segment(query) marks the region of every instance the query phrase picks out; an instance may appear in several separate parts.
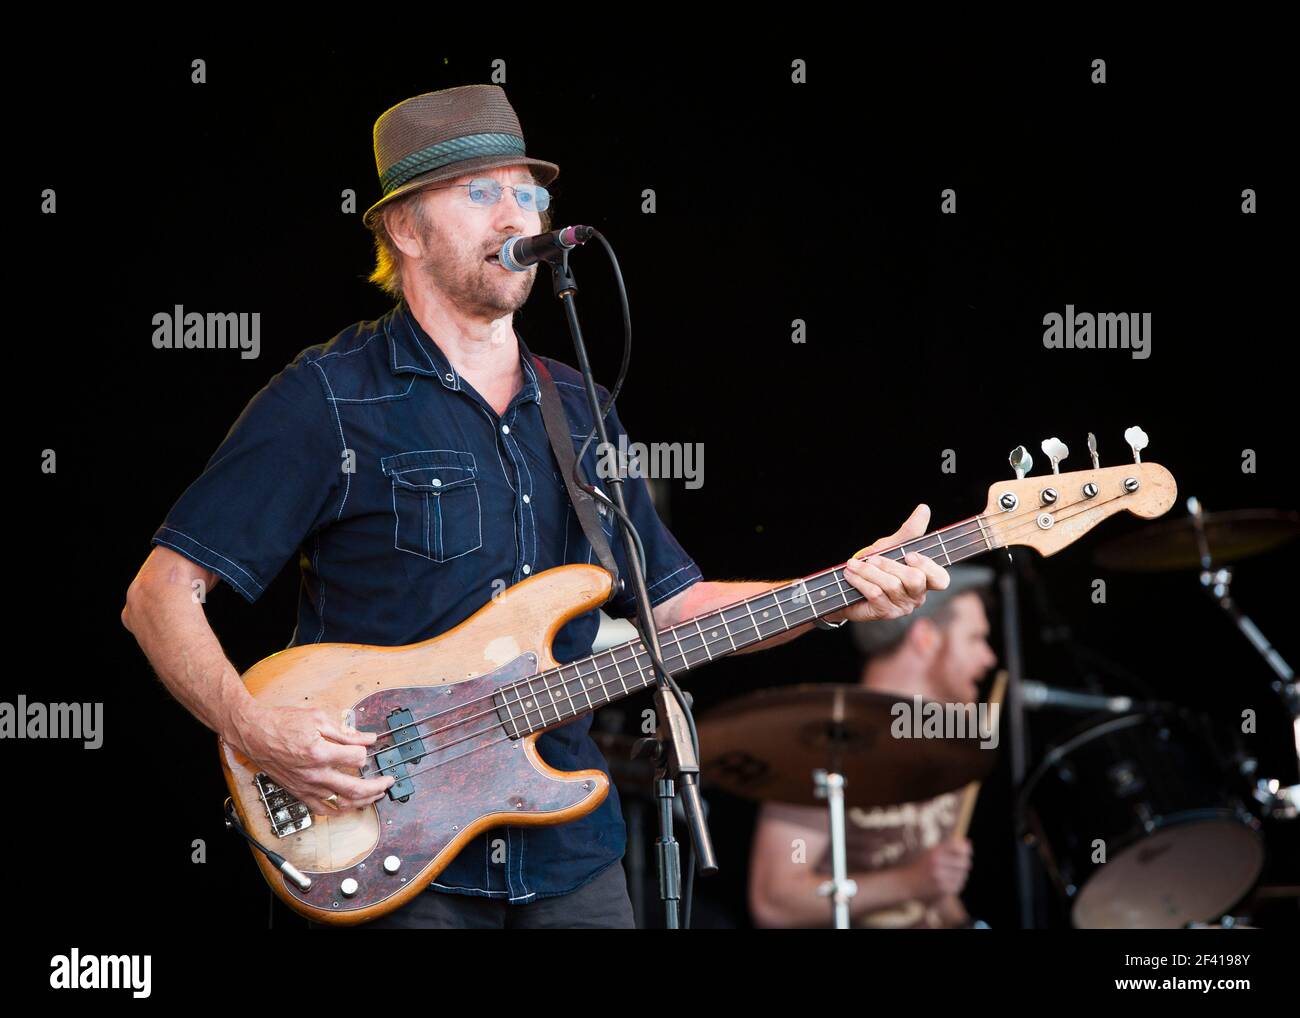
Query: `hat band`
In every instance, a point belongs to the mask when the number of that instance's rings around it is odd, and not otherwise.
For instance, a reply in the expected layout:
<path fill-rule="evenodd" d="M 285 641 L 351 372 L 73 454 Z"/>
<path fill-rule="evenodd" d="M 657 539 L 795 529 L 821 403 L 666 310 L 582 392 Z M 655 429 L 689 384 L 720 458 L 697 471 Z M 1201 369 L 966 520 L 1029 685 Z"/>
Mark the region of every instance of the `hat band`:
<path fill-rule="evenodd" d="M 525 142 L 520 136 L 504 133 L 481 133 L 464 136 L 439 143 L 406 156 L 388 168 L 380 178 L 384 195 L 417 176 L 462 161 L 482 156 L 525 156 Z"/>

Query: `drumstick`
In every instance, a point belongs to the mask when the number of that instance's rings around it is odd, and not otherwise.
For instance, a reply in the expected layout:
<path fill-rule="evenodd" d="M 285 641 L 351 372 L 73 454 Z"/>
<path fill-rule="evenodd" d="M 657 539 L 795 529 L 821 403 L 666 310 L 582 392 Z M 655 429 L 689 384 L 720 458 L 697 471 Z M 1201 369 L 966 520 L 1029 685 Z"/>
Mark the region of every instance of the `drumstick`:
<path fill-rule="evenodd" d="M 958 841 L 964 838 L 970 823 L 981 785 L 978 780 L 968 784 L 964 790 L 957 823 L 951 836 L 951 840 Z M 1004 695 L 1007 682 L 1007 670 L 1001 670 L 996 674 L 988 703 L 999 705 L 997 717 L 1000 723 L 1000 705 Z"/>

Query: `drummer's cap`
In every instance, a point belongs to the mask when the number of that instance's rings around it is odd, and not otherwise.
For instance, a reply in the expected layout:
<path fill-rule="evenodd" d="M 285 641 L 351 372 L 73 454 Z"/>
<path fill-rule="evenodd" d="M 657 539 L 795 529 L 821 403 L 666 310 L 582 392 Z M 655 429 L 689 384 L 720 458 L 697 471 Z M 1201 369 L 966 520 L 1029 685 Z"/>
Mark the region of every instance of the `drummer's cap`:
<path fill-rule="evenodd" d="M 924 603 L 910 614 L 897 619 L 887 619 L 865 622 L 855 622 L 850 624 L 856 646 L 865 656 L 874 656 L 890 651 L 900 644 L 912 622 L 921 618 L 934 618 L 960 594 L 992 587 L 996 573 L 987 566 L 955 565 L 946 568 L 950 578 L 950 585 L 943 591 L 929 590 Z"/>

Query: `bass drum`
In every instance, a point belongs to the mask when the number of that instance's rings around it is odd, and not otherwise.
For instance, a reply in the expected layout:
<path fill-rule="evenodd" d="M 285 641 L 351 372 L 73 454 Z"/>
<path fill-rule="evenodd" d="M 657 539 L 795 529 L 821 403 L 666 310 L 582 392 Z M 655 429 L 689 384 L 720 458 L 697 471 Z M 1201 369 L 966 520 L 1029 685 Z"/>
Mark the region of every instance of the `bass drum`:
<path fill-rule="evenodd" d="M 1050 875 L 1070 903 L 1072 923 L 1079 928 L 1178 928 L 1219 918 L 1251 890 L 1264 864 L 1264 847 L 1259 823 L 1229 790 L 1229 780 L 1203 731 L 1179 714 L 1116 717 L 1088 727 L 1051 750 L 1023 787 L 1019 803 Z"/>

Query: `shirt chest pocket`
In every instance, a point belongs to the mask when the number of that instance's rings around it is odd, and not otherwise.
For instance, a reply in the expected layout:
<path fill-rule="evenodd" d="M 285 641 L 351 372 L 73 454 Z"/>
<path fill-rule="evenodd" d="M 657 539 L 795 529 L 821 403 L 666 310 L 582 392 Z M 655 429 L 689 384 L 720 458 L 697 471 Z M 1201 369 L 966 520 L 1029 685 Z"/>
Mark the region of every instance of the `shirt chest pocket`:
<path fill-rule="evenodd" d="M 391 481 L 395 548 L 437 562 L 444 562 L 477 550 L 482 544 L 482 514 L 475 459 L 471 453 L 453 450 L 419 450 L 391 455 L 381 458 L 381 470 Z"/>

